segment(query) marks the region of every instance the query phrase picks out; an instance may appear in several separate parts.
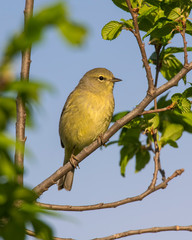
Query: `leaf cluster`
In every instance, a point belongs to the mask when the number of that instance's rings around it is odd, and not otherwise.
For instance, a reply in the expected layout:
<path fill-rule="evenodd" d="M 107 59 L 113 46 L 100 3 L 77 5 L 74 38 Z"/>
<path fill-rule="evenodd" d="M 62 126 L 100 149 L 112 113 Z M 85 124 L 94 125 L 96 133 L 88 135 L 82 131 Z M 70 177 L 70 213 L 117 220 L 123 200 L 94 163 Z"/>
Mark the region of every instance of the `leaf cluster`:
<path fill-rule="evenodd" d="M 149 43 L 155 47 L 154 53 L 149 57 L 149 63 L 156 65 L 160 70 L 161 73 L 166 80 L 169 80 L 179 72 L 183 66 L 183 65 L 179 60 L 174 54 L 176 53 L 183 52 L 183 48 L 171 47 L 167 48 L 167 46 L 176 34 L 181 33 L 184 29 L 186 34 L 192 35 L 192 24 L 188 17 L 191 11 L 192 7 L 191 0 L 178 0 L 180 1 L 172 0 L 168 0 L 164 1 L 160 0 L 131 0 L 131 3 L 134 13 L 137 14 L 137 19 L 138 25 L 140 30 L 144 32 L 143 40 L 147 37 L 149 37 Z M 121 21 L 111 21 L 104 26 L 101 32 L 102 36 L 104 40 L 113 40 L 119 36 L 122 30 L 126 30 L 130 31 L 135 35 L 135 28 L 132 19 L 121 19 Z M 127 5 L 126 0 L 112 0 L 115 5 L 125 11 L 129 12 Z M 192 48 L 188 48 L 187 51 L 191 51 Z M 184 77 L 184 81 L 186 82 L 186 77 Z"/>
<path fill-rule="evenodd" d="M 120 161 L 121 175 L 125 176 L 126 167 L 129 161 L 134 157 L 136 161 L 135 167 L 135 171 L 137 172 L 143 169 L 150 160 L 151 154 L 154 150 L 152 146 L 154 141 L 154 134 L 157 129 L 157 142 L 160 150 L 167 145 L 177 148 L 178 147 L 177 140 L 181 137 L 184 132 L 192 133 L 192 118 L 191 103 L 188 98 L 192 96 L 192 88 L 190 87 L 181 94 L 174 94 L 169 101 L 166 95 L 160 98 L 157 104 L 159 109 L 160 108 L 168 107 L 166 111 L 158 113 L 147 114 L 136 118 L 129 123 L 124 126 L 120 133 L 119 139 L 117 141 L 109 142 L 108 146 L 117 142 L 120 147 L 121 145 L 120 157 Z M 113 116 L 113 121 L 116 121 L 124 116 L 128 112 L 122 112 Z"/>
<path fill-rule="evenodd" d="M 45 240 L 52 240 L 52 232 L 51 228 L 40 219 L 41 215 L 47 213 L 40 208 L 41 207 L 36 206 L 34 202 L 37 196 L 30 190 L 17 184 L 13 179 L 13 176 L 16 176 L 17 172 L 15 167 L 10 161 L 8 166 L 7 162 L 4 158 L 4 163 L 1 155 L 1 166 L 8 168 L 1 171 L 0 178 L 0 237 L 6 240 L 13 240 L 13 232 L 14 234 L 14 240 L 20 240 L 25 239 L 25 230 L 27 226 L 32 226 L 37 236 Z M 9 181 L 6 178 L 6 176 L 9 177 Z M 12 172 L 15 175 L 11 175 Z M 11 176 L 12 180 L 10 180 Z"/>

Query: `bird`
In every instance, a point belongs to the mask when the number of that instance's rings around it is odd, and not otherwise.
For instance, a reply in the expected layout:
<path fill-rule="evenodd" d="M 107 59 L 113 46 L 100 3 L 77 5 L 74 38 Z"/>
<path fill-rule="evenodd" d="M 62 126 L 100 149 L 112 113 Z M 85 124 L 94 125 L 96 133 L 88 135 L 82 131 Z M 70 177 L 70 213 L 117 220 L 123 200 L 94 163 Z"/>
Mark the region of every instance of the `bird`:
<path fill-rule="evenodd" d="M 64 106 L 60 117 L 59 126 L 59 132 L 61 144 L 62 147 L 65 148 L 65 153 L 63 165 L 64 165 L 70 161 L 71 163 L 71 158 L 78 154 L 82 149 L 90 144 L 97 139 L 102 139 L 102 135 L 105 133 L 108 128 L 112 118 L 114 110 L 114 98 L 113 93 L 114 83 L 122 80 L 118 78 L 115 78 L 112 72 L 105 68 L 94 68 L 83 75 L 78 84 L 68 97 Z M 65 189 L 70 191 L 72 187 L 75 168 L 69 172 L 57 181 L 58 190 Z"/>

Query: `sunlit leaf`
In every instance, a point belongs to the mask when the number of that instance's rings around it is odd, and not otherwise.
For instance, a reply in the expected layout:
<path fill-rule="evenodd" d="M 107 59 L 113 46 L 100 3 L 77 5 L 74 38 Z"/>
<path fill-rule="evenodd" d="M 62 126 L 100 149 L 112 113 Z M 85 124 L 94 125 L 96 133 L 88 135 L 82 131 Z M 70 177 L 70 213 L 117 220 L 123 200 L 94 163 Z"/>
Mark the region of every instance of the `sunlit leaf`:
<path fill-rule="evenodd" d="M 170 54 L 165 57 L 164 58 L 162 62 L 162 66 L 160 71 L 162 75 L 163 75 L 165 79 L 170 80 L 183 68 L 183 65 L 174 55 Z M 185 76 L 183 78 L 185 81 Z"/>
<path fill-rule="evenodd" d="M 128 6 L 127 5 L 126 0 L 112 0 L 115 5 L 125 11 L 129 12 Z"/>
<path fill-rule="evenodd" d="M 191 108 L 191 102 L 186 98 L 185 98 L 183 94 L 177 93 L 178 94 L 174 94 L 171 98 L 172 101 L 177 107 L 181 112 L 181 113 L 185 113 L 190 112 Z"/>
<path fill-rule="evenodd" d="M 178 124 L 167 124 L 167 125 L 164 130 L 162 134 L 162 136 L 160 140 L 160 145 L 163 146 L 168 143 L 169 143 L 170 139 L 171 141 L 175 141 L 179 139 L 182 135 L 184 129 L 182 125 Z"/>
<path fill-rule="evenodd" d="M 123 25 L 122 23 L 116 21 L 112 21 L 108 23 L 107 23 L 102 29 L 101 33 L 104 40 L 112 40 L 118 37 L 121 32 Z"/>

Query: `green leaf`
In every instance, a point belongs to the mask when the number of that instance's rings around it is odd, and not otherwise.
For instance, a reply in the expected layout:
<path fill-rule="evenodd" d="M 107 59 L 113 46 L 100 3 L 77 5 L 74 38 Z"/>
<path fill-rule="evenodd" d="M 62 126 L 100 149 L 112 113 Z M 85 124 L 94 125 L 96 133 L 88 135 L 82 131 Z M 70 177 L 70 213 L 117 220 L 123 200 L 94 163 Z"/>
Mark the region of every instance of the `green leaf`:
<path fill-rule="evenodd" d="M 175 22 L 164 17 L 163 17 L 159 19 L 155 22 L 155 23 L 153 27 L 144 35 L 143 39 L 144 39 L 148 36 L 151 35 L 151 38 L 160 38 L 169 34 L 170 34 L 173 29 L 175 29 L 176 24 Z"/>
<path fill-rule="evenodd" d="M 186 33 L 190 35 L 192 35 L 192 24 L 188 19 L 186 22 Z"/>
<path fill-rule="evenodd" d="M 125 177 L 125 173 L 126 167 L 128 163 L 128 162 L 130 159 L 128 158 L 127 149 L 126 147 L 123 147 L 120 152 L 120 159 L 121 173 L 122 176 Z"/>
<path fill-rule="evenodd" d="M 3 239 L 8 240 L 12 240 L 13 238 L 13 233 L 14 235 L 14 240 L 24 240 L 25 238 L 25 225 L 23 221 L 19 221 L 19 219 L 16 221 L 11 219 L 11 220 L 7 221 L 9 222 L 4 227 L 1 233 L 0 232 L 0 236 L 3 236 Z"/>
<path fill-rule="evenodd" d="M 170 1 L 162 1 L 161 8 L 165 11 L 165 15 L 168 17 L 176 17 L 178 14 L 180 17 L 181 18 L 186 18 L 188 17 L 191 10 L 191 0 L 182 0 L 174 1 L 176 0 L 172 0 Z M 178 18 L 175 18 L 175 20 L 178 20 Z"/>
<path fill-rule="evenodd" d="M 161 137 L 160 142 L 160 146 L 164 146 L 166 144 L 171 142 L 169 141 L 175 141 L 179 139 L 182 135 L 184 129 L 182 125 L 178 124 L 167 124 L 167 125 L 164 130 Z"/>
<path fill-rule="evenodd" d="M 132 144 L 136 146 L 136 145 L 140 145 L 139 139 L 140 133 L 140 129 L 138 128 L 123 128 L 120 135 L 119 140 L 119 145 L 124 145 L 128 146 L 128 145 Z"/>
<path fill-rule="evenodd" d="M 167 106 L 171 104 L 171 100 L 167 100 L 168 93 L 158 99 L 157 106 L 158 108 L 162 108 Z M 160 121 L 161 123 L 161 120 Z"/>
<path fill-rule="evenodd" d="M 0 130 L 1 130 L 5 129 L 12 119 L 13 120 L 15 118 L 16 114 L 15 99 L 8 97 L 0 97 Z"/>
<path fill-rule="evenodd" d="M 151 116 L 143 116 L 145 117 L 143 118 L 148 119 L 148 123 L 148 125 L 147 123 L 148 127 L 146 127 L 145 131 L 150 133 L 154 131 L 153 130 L 157 128 L 159 125 L 159 115 L 157 114 L 151 114 Z M 148 118 L 150 117 L 150 118 L 149 120 Z M 151 117 L 152 116 L 152 119 Z"/>
<path fill-rule="evenodd" d="M 171 54 L 169 54 L 165 56 L 162 62 L 162 66 L 160 71 L 161 73 L 164 77 L 166 79 L 169 81 L 170 80 L 183 68 L 183 64 L 173 55 Z M 183 77 L 184 81 L 186 78 L 187 77 Z"/>
<path fill-rule="evenodd" d="M 127 12 L 129 12 L 128 6 L 127 5 L 126 0 L 112 0 L 115 5 L 123 10 Z M 132 8 L 141 8 L 142 6 L 143 0 L 132 0 L 130 1 L 131 3 Z"/>
<path fill-rule="evenodd" d="M 167 17 L 172 20 L 178 20 L 180 17 L 182 13 L 182 12 L 181 8 L 177 7 L 173 9 L 172 8 Z"/>
<path fill-rule="evenodd" d="M 182 123 L 185 130 L 186 131 L 190 132 L 191 134 L 192 132 L 192 112 L 189 112 L 181 114 L 177 113 L 176 116 L 177 114 L 177 121 L 181 122 Z"/>
<path fill-rule="evenodd" d="M 116 21 L 112 21 L 108 23 L 102 28 L 101 34 L 104 40 L 112 40 L 118 37 L 121 32 L 123 25 L 122 23 Z"/>
<path fill-rule="evenodd" d="M 166 111 L 168 112 L 163 112 L 159 114 L 160 116 L 160 124 L 161 122 L 159 129 L 162 133 L 163 132 L 166 125 L 163 123 L 167 122 L 170 124 L 171 123 L 175 124 L 179 124 L 183 126 L 184 130 L 185 131 L 191 133 L 192 133 L 192 112 L 182 113 L 181 113 L 177 111 Z"/>
<path fill-rule="evenodd" d="M 149 161 L 150 159 L 150 155 L 148 150 L 144 149 L 141 146 L 140 152 L 139 150 L 136 154 L 136 164 L 135 171 L 138 172 L 142 170 L 140 169 L 143 169 Z"/>
<path fill-rule="evenodd" d="M 161 72 L 164 77 L 168 80 L 172 79 L 183 67 L 183 64 L 172 54 L 174 53 L 178 53 L 183 52 L 183 48 L 174 47 L 170 47 L 166 49 L 161 50 L 160 57 L 162 63 Z M 157 57 L 156 52 L 153 52 L 150 57 L 149 60 L 149 62 L 155 65 L 156 65 L 157 61 Z M 187 51 L 192 51 L 192 48 L 188 46 Z M 185 75 L 183 79 L 186 80 L 186 79 Z"/>
<path fill-rule="evenodd" d="M 182 98 L 178 105 L 180 110 L 181 110 L 182 113 L 186 113 L 191 111 L 191 103 L 188 99 L 184 98 Z"/>
<path fill-rule="evenodd" d="M 125 177 L 125 173 L 126 167 L 130 159 L 132 159 L 136 152 L 137 152 L 138 148 L 139 147 L 133 144 L 129 144 L 128 146 L 125 146 L 121 149 L 120 154 L 121 157 L 120 158 L 121 174 L 124 178 Z"/>
<path fill-rule="evenodd" d="M 156 115 L 148 121 L 152 128 L 155 129 L 159 126 L 159 115 L 158 114 L 154 114 Z"/>
<path fill-rule="evenodd" d="M 77 45 L 77 46 L 83 43 L 87 33 L 84 27 L 81 25 L 67 21 L 66 21 L 61 24 L 57 25 L 59 26 L 59 29 L 62 35 L 69 43 L 73 45 Z"/>
<path fill-rule="evenodd" d="M 157 7 L 159 7 L 161 3 L 161 1 L 157 0 L 145 0 L 145 2 Z"/>
<path fill-rule="evenodd" d="M 170 47 L 166 49 L 163 51 L 163 53 L 166 57 L 167 55 L 168 54 L 179 53 L 184 52 L 183 46 L 182 48 L 180 47 Z M 187 47 L 187 51 L 192 51 L 192 47 Z"/>
<path fill-rule="evenodd" d="M 52 235 L 52 229 L 46 224 L 42 221 L 37 219 L 33 219 L 35 220 L 32 220 L 32 223 L 36 236 L 41 239 L 46 240 L 53 240 Z"/>
<path fill-rule="evenodd" d="M 183 93 L 183 96 L 186 98 L 192 97 L 192 87 L 187 88 Z"/>
<path fill-rule="evenodd" d="M 130 112 L 126 111 L 125 112 L 121 112 L 114 115 L 113 114 L 112 121 L 113 122 L 115 122 L 123 117 Z"/>
<path fill-rule="evenodd" d="M 171 99 L 174 105 L 175 104 L 177 106 L 181 113 L 183 113 L 190 112 L 191 108 L 191 103 L 188 99 L 183 96 L 183 94 L 177 93 L 178 94 L 174 94 L 171 98 Z"/>
<path fill-rule="evenodd" d="M 125 11 L 129 12 L 128 6 L 127 5 L 126 0 L 112 0 L 115 5 Z"/>
<path fill-rule="evenodd" d="M 182 97 L 182 94 L 181 93 L 177 93 L 173 95 L 172 95 L 171 99 L 173 103 L 176 103 L 177 104 Z"/>
<path fill-rule="evenodd" d="M 128 29 L 134 29 L 133 20 L 131 19 L 127 20 L 123 19 L 120 20 L 124 23 L 123 26 Z"/>
<path fill-rule="evenodd" d="M 17 93 L 18 94 L 22 97 L 27 101 L 28 100 L 33 100 L 38 102 L 40 93 L 40 91 L 45 90 L 51 90 L 51 89 L 50 85 L 41 82 L 29 81 L 14 81 L 16 82 L 12 82 L 9 86 L 8 85 L 6 91 L 13 92 Z"/>
<path fill-rule="evenodd" d="M 10 181 L 13 181 L 17 174 L 17 172 L 13 164 L 10 159 L 7 158 L 5 154 L 2 153 L 2 149 L 1 149 L 0 150 L 0 166 L 1 164 L 0 172 L 0 176 L 4 176 L 4 178 Z M 1 148 L 1 146 L 0 147 Z"/>
<path fill-rule="evenodd" d="M 147 32 L 153 27 L 155 20 L 156 17 L 158 13 L 158 8 L 153 6 L 154 7 L 146 7 L 148 8 L 143 7 L 140 11 L 140 15 L 138 17 L 138 21 L 139 29 L 143 31 Z M 145 4 L 144 6 L 146 6 Z"/>
<path fill-rule="evenodd" d="M 167 143 L 168 144 L 173 147 L 176 148 L 178 148 L 178 144 L 174 141 L 172 140 L 168 140 Z"/>

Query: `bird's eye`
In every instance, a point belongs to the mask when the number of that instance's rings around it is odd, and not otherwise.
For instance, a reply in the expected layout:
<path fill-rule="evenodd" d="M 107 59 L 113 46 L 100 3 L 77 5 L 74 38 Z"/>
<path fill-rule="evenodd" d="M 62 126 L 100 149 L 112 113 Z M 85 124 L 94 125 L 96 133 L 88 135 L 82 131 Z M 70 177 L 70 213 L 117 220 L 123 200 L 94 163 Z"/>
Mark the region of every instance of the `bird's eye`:
<path fill-rule="evenodd" d="M 104 80 L 104 77 L 103 76 L 99 76 L 99 80 Z"/>

